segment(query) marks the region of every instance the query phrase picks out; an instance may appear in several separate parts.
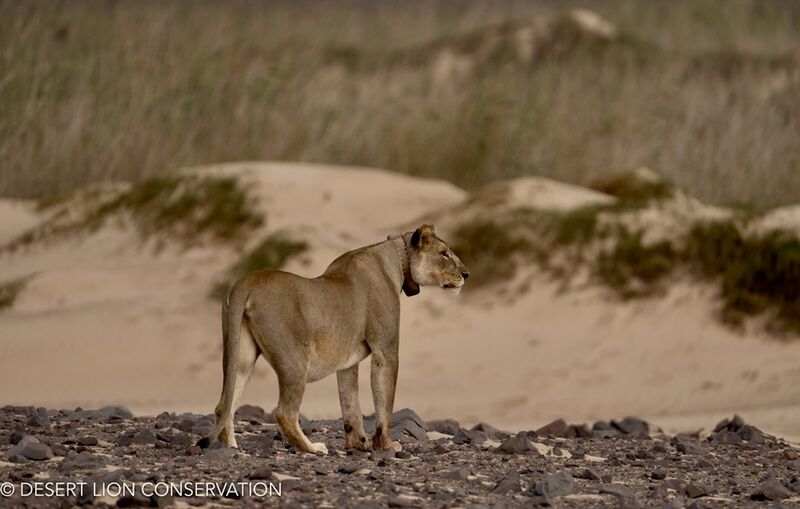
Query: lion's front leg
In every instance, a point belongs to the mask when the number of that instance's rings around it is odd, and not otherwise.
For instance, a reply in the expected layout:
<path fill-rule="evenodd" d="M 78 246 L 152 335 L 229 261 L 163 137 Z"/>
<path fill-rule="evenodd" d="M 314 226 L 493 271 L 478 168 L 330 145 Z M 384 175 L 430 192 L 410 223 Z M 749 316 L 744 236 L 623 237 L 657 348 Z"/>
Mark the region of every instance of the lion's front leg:
<path fill-rule="evenodd" d="M 338 389 L 345 435 L 344 443 L 346 448 L 351 448 L 363 450 L 367 450 L 368 446 L 363 425 L 363 415 L 361 411 L 358 395 L 358 364 L 348 368 L 337 372 Z"/>
<path fill-rule="evenodd" d="M 375 450 L 395 449 L 399 451 L 400 445 L 391 440 L 391 423 L 398 371 L 398 353 L 396 347 L 390 351 L 374 350 L 372 354 L 371 371 L 371 385 L 375 410 L 375 431 L 372 438 L 372 445 Z"/>

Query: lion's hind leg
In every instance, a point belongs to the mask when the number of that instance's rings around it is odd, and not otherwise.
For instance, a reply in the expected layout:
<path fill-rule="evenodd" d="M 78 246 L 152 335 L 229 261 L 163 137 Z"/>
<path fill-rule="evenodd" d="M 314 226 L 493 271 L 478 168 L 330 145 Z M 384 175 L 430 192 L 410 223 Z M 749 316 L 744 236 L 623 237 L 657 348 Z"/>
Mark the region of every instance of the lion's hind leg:
<path fill-rule="evenodd" d="M 292 373 L 278 373 L 279 383 L 279 399 L 275 419 L 287 441 L 301 451 L 314 453 L 319 452 L 327 454 L 327 447 L 322 443 L 312 443 L 305 435 L 299 425 L 299 412 L 306 384 L 306 371 Z"/>
<path fill-rule="evenodd" d="M 226 347 L 223 354 L 223 390 L 218 404 L 215 410 L 216 426 L 219 431 L 215 438 L 229 447 L 237 447 L 234 432 L 234 414 L 239 405 L 243 391 L 253 372 L 255 364 L 261 352 L 246 326 L 242 327 L 238 351 L 230 353 Z M 229 386 L 233 387 L 233 403 L 228 412 L 223 415 L 225 407 L 224 403 L 226 398 L 225 389 Z M 228 373 L 227 355 L 237 355 L 234 373 Z M 234 383 L 226 386 L 224 379 L 230 376 L 234 377 Z"/>
<path fill-rule="evenodd" d="M 357 364 L 348 368 L 337 372 L 338 391 L 342 413 L 343 425 L 345 433 L 345 438 L 344 442 L 345 448 L 351 448 L 363 450 L 369 449 L 363 424 L 363 415 L 361 411 L 358 395 L 358 373 L 359 365 Z"/>

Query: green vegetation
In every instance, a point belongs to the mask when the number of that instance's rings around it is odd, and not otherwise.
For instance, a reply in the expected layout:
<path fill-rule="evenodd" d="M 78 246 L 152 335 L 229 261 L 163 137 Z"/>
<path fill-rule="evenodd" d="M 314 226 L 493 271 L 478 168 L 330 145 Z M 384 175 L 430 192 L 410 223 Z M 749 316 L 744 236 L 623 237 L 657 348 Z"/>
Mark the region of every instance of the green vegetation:
<path fill-rule="evenodd" d="M 610 250 L 600 252 L 593 267 L 594 275 L 607 286 L 613 290 L 623 299 L 628 299 L 650 295 L 659 289 L 658 284 L 667 275 L 673 271 L 678 260 L 678 255 L 669 242 L 665 241 L 658 242 L 651 245 L 645 245 L 642 240 L 642 232 L 631 233 L 623 227 L 619 227 L 615 244 Z"/>
<path fill-rule="evenodd" d="M 16 299 L 18 295 L 25 286 L 30 278 L 29 276 L 19 278 L 8 281 L 0 282 L 0 310 L 11 307 Z"/>
<path fill-rule="evenodd" d="M 723 303 L 722 320 L 734 325 L 741 325 L 746 317 L 768 313 L 768 327 L 774 332 L 793 332 L 800 335 L 800 240 L 795 236 L 777 230 L 760 235 L 745 236 L 735 224 L 726 222 L 695 225 L 689 234 L 685 255 L 687 260 L 706 278 L 719 281 Z"/>
<path fill-rule="evenodd" d="M 709 203 L 745 202 L 765 207 L 790 202 L 800 195 L 800 99 L 796 53 L 800 47 L 800 2 L 761 0 L 679 0 L 661 3 L 633 0 L 550 2 L 381 2 L 366 9 L 361 3 L 273 2 L 145 2 L 131 1 L 0 2 L 0 70 L 0 196 L 40 197 L 66 194 L 89 183 L 111 180 L 140 181 L 170 168 L 235 160 L 295 160 L 385 167 L 410 174 L 445 178 L 469 189 L 512 176 L 540 175 L 581 184 L 592 182 L 611 168 L 649 166 L 661 170 L 674 184 Z M 584 30 L 563 15 L 544 36 L 530 19 L 563 14 L 552 6 L 593 8 L 619 29 L 617 37 L 608 39 Z M 538 49 L 527 56 L 519 47 L 530 27 Z"/>
<path fill-rule="evenodd" d="M 514 235 L 503 225 L 494 221 L 486 220 L 462 225 L 455 233 L 452 248 L 470 269 L 471 276 L 470 283 L 479 286 L 507 278 L 512 276 L 516 269 L 516 255 L 521 252 L 530 253 L 535 251 L 534 245 L 525 239 Z"/>
<path fill-rule="evenodd" d="M 520 261 L 533 262 L 552 277 L 568 280 L 587 269 L 589 275 L 624 300 L 651 296 L 664 290 L 666 276 L 692 273 L 719 285 L 722 302 L 721 319 L 729 325 L 739 326 L 749 317 L 764 315 L 768 329 L 775 334 L 791 333 L 800 335 L 800 238 L 782 231 L 745 235 L 735 220 L 690 224 L 685 234 L 672 241 L 664 240 L 645 242 L 643 230 L 630 231 L 619 214 L 633 209 L 609 205 L 586 207 L 562 214 L 528 209 L 514 211 L 498 219 L 464 224 L 455 232 L 453 248 L 472 272 L 469 288 L 503 281 L 513 276 Z"/>
<path fill-rule="evenodd" d="M 304 241 L 297 241 L 289 239 L 283 234 L 279 232 L 270 235 L 263 239 L 258 245 L 248 252 L 229 270 L 225 281 L 221 281 L 214 284 L 210 292 L 210 296 L 215 299 L 220 300 L 225 296 L 232 282 L 237 280 L 247 274 L 258 270 L 279 269 L 292 257 L 305 251 L 308 246 Z"/>
<path fill-rule="evenodd" d="M 209 235 L 213 240 L 227 241 L 240 240 L 244 233 L 261 226 L 264 221 L 263 216 L 254 209 L 252 201 L 238 185 L 234 178 L 198 178 L 173 175 L 160 175 L 143 180 L 116 198 L 100 205 L 95 214 L 89 218 L 90 224 L 99 225 L 107 216 L 124 211 L 129 212 L 136 221 L 143 234 L 167 233 L 187 242 L 191 242 L 202 236 Z"/>

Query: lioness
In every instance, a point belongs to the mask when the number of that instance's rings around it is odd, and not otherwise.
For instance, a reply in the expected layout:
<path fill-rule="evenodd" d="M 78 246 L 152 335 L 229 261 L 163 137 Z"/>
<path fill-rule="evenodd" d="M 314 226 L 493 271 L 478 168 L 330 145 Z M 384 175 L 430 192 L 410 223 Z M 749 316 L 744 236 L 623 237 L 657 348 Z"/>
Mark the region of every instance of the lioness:
<path fill-rule="evenodd" d="M 223 386 L 220 400 L 215 410 L 215 426 L 208 440 L 217 440 L 236 448 L 233 417 L 242 393 L 260 354 L 264 355 L 278 376 L 279 398 L 275 418 L 286 439 L 300 451 L 328 453 L 323 443 L 311 443 L 299 426 L 298 417 L 306 383 L 317 381 L 336 371 L 347 448 L 368 449 L 358 397 L 358 363 L 371 354 L 371 381 L 376 423 L 370 446 L 377 450 L 396 447 L 391 438 L 391 422 L 398 369 L 400 292 L 413 297 L 426 285 L 459 290 L 469 275 L 463 263 L 436 234 L 433 225 L 423 225 L 415 231 L 345 253 L 332 262 L 321 276 L 311 279 L 276 270 L 267 270 L 250 273 L 233 284 L 222 305 L 223 353 Z"/>

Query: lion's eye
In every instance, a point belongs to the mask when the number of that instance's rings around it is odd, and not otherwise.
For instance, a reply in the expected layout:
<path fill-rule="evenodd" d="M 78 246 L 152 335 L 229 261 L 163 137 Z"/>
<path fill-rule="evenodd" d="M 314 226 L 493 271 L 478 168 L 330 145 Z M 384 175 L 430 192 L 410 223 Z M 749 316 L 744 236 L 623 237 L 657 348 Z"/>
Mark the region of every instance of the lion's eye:
<path fill-rule="evenodd" d="M 444 258 L 448 258 L 450 257 L 449 253 L 445 251 L 445 252 L 442 253 L 442 256 L 446 257 Z"/>

